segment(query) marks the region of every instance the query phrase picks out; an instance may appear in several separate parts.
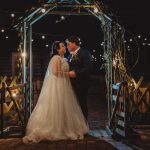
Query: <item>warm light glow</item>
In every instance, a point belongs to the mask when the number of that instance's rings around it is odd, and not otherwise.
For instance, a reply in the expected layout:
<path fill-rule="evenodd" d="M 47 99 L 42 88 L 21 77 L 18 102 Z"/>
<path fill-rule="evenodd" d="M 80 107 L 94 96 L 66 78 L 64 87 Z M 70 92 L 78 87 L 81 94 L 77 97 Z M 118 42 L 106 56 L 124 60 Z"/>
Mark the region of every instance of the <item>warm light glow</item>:
<path fill-rule="evenodd" d="M 117 63 L 115 62 L 117 61 L 113 60 L 113 66 L 115 67 Z"/>
<path fill-rule="evenodd" d="M 132 82 L 130 84 L 131 87 L 136 87 L 137 85 L 134 79 L 132 77 Z"/>
<path fill-rule="evenodd" d="M 45 47 L 49 47 L 48 43 L 47 45 L 46 43 Z"/>
<path fill-rule="evenodd" d="M 14 93 L 12 95 L 13 97 L 17 97 L 15 96 L 18 94 Z"/>
<path fill-rule="evenodd" d="M 134 40 L 131 39 L 128 41 L 132 42 Z"/>
<path fill-rule="evenodd" d="M 6 39 L 8 39 L 8 36 L 6 36 Z"/>
<path fill-rule="evenodd" d="M 130 83 L 131 88 L 134 84 L 132 83 Z"/>
<path fill-rule="evenodd" d="M 6 31 L 3 29 L 1 29 L 1 32 L 4 33 Z"/>
<path fill-rule="evenodd" d="M 95 6 L 94 11 L 96 13 L 98 13 L 98 10 Z"/>
<path fill-rule="evenodd" d="M 43 39 L 45 39 L 45 36 L 43 35 L 40 37 Z"/>
<path fill-rule="evenodd" d="M 61 16 L 61 19 L 64 20 L 66 18 L 63 16 Z"/>
<path fill-rule="evenodd" d="M 45 11 L 47 10 L 43 8 L 41 11 L 43 13 L 47 12 Z"/>
<path fill-rule="evenodd" d="M 102 47 L 104 44 L 104 42 L 102 42 L 101 45 Z"/>
<path fill-rule="evenodd" d="M 27 55 L 24 53 L 21 54 L 23 58 L 24 57 Z"/>
<path fill-rule="evenodd" d="M 14 18 L 15 16 L 14 12 L 13 14 L 12 12 L 11 17 Z"/>
<path fill-rule="evenodd" d="M 139 36 L 138 34 L 138 38 L 141 38 L 140 34 Z"/>
<path fill-rule="evenodd" d="M 142 43 L 143 46 L 147 45 L 145 44 L 147 43 Z"/>

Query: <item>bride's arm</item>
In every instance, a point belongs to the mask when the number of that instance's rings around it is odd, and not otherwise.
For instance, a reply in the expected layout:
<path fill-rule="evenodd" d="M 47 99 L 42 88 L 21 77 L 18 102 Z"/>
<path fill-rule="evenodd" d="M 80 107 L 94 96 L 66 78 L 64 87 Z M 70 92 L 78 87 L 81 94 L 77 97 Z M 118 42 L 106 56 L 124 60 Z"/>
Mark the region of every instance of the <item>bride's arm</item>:
<path fill-rule="evenodd" d="M 51 59 L 53 59 L 52 62 L 52 66 L 51 64 L 52 69 L 52 73 L 56 76 L 60 76 L 65 75 L 69 76 L 69 72 L 65 72 L 61 71 L 61 60 L 59 56 L 53 56 L 55 57 Z"/>
<path fill-rule="evenodd" d="M 61 70 L 61 61 L 59 57 L 60 56 L 53 56 L 52 60 L 51 69 L 52 69 L 52 73 L 56 76 L 58 76 L 60 74 Z"/>

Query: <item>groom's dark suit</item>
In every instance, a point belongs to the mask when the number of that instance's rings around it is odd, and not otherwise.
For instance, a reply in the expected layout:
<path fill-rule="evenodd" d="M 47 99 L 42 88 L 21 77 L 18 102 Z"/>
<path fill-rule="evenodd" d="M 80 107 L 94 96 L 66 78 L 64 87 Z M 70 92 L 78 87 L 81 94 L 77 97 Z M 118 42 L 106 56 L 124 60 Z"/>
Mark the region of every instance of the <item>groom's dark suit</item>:
<path fill-rule="evenodd" d="M 87 120 L 88 116 L 87 101 L 87 98 L 89 85 L 90 79 L 90 75 L 92 68 L 92 58 L 90 52 L 88 50 L 80 48 L 75 56 L 69 55 L 69 59 L 68 57 L 70 67 L 70 71 L 74 70 L 76 74 L 76 78 L 71 78 L 71 83 L 75 93 L 77 97 L 81 108 L 84 115 Z"/>

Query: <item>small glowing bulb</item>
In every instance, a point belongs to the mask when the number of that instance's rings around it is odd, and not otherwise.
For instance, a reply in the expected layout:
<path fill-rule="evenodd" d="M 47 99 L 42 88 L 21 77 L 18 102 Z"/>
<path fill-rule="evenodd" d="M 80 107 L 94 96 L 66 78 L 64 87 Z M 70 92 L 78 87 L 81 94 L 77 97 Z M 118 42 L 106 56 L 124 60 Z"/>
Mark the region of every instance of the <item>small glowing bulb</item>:
<path fill-rule="evenodd" d="M 115 60 L 113 60 L 113 66 L 117 66 L 115 65 L 117 64 Z"/>
<path fill-rule="evenodd" d="M 66 18 L 63 16 L 61 16 L 61 20 L 64 20 Z"/>
<path fill-rule="evenodd" d="M 131 39 L 128 41 L 132 42 L 134 40 Z"/>
<path fill-rule="evenodd" d="M 98 10 L 95 6 L 94 11 L 96 13 L 98 13 Z"/>
<path fill-rule="evenodd" d="M 145 44 L 147 43 L 142 43 L 143 46 L 147 45 Z"/>
<path fill-rule="evenodd" d="M 44 35 L 40 38 L 45 39 L 45 36 Z"/>
<path fill-rule="evenodd" d="M 141 38 L 140 34 L 139 36 L 138 34 L 138 38 Z"/>
<path fill-rule="evenodd" d="M 47 12 L 45 11 L 47 10 L 43 8 L 41 11 L 43 13 Z"/>
<path fill-rule="evenodd" d="M 50 45 L 46 44 L 45 47 L 48 47 Z"/>
<path fill-rule="evenodd" d="M 4 33 L 6 31 L 3 29 L 1 29 L 1 32 Z"/>
<path fill-rule="evenodd" d="M 14 12 L 13 14 L 12 12 L 11 17 L 14 18 L 15 16 Z"/>
<path fill-rule="evenodd" d="M 104 42 L 102 42 L 101 45 L 102 47 L 104 44 Z"/>
<path fill-rule="evenodd" d="M 34 40 L 35 39 L 32 39 L 32 43 Z"/>
<path fill-rule="evenodd" d="M 27 55 L 24 53 L 21 54 L 23 58 L 24 57 Z"/>
<path fill-rule="evenodd" d="M 6 36 L 6 39 L 8 39 L 8 36 Z"/>
<path fill-rule="evenodd" d="M 147 38 L 143 39 L 146 41 L 147 41 Z"/>
<path fill-rule="evenodd" d="M 130 86 L 133 87 L 134 85 L 134 83 L 130 83 Z"/>
<path fill-rule="evenodd" d="M 16 93 L 13 93 L 12 96 L 15 97 L 16 97 Z"/>

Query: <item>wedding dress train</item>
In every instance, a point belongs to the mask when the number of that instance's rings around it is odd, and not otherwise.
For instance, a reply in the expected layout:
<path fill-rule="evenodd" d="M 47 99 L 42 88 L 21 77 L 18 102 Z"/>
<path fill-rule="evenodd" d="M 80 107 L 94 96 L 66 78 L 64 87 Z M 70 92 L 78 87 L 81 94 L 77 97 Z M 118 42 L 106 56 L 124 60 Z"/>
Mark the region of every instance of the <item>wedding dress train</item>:
<path fill-rule="evenodd" d="M 74 140 L 79 139 L 83 139 L 85 134 L 89 131 L 89 128 L 87 123 L 83 115 L 75 95 L 72 88 L 69 77 L 65 73 L 69 71 L 69 66 L 66 60 L 63 58 L 57 55 L 55 55 L 51 60 L 48 66 L 47 72 L 46 74 L 38 101 L 29 119 L 26 130 L 26 134 L 23 138 L 23 142 L 25 143 L 34 142 L 38 142 L 42 140 L 48 140 L 52 141 L 68 139 Z"/>

